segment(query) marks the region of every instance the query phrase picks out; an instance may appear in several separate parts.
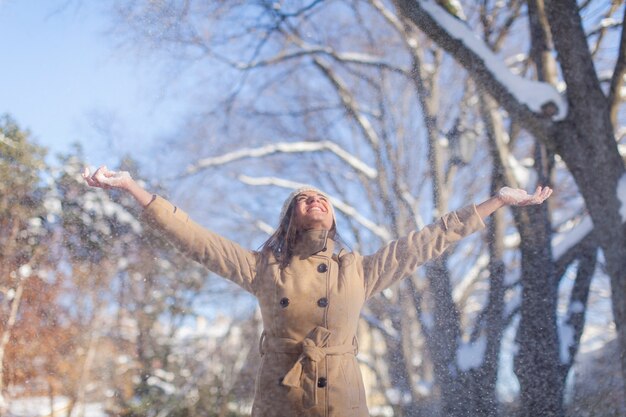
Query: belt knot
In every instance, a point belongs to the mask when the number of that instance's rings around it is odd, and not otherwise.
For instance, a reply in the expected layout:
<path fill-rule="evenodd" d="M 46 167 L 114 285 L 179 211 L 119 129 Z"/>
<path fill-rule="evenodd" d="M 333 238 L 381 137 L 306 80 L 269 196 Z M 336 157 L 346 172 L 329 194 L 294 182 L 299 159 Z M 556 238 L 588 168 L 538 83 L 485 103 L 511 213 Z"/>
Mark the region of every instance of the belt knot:
<path fill-rule="evenodd" d="M 319 362 L 325 358 L 326 354 L 326 349 L 315 345 L 315 342 L 309 338 L 305 338 L 302 343 L 302 354 L 309 359 L 314 362 Z"/>
<path fill-rule="evenodd" d="M 296 362 L 283 378 L 282 384 L 286 386 L 301 388 L 303 391 L 303 408 L 308 409 L 315 407 L 318 402 L 317 386 L 319 373 L 318 370 L 318 362 L 321 362 L 327 356 L 332 355 L 355 354 L 357 349 L 354 343 L 332 346 L 328 346 L 331 333 L 328 329 L 318 326 L 312 330 L 302 342 L 298 343 L 298 349 L 301 353 Z"/>

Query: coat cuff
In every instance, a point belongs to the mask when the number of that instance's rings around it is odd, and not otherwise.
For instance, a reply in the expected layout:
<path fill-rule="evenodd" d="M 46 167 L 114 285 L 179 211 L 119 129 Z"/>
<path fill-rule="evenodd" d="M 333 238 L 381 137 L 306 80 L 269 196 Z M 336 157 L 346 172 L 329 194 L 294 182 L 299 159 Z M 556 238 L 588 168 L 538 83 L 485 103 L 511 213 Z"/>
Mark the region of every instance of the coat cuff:
<path fill-rule="evenodd" d="M 447 230 L 458 230 L 463 235 L 468 235 L 481 229 L 485 228 L 485 224 L 478 212 L 475 204 L 471 204 L 453 212 L 452 211 L 452 216 L 443 216 L 444 228 Z"/>

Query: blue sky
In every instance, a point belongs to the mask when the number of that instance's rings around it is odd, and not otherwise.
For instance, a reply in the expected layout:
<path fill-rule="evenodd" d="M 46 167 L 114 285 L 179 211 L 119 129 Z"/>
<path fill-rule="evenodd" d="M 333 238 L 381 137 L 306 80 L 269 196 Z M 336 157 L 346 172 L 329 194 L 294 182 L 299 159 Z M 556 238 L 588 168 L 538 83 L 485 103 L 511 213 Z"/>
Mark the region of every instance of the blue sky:
<path fill-rule="evenodd" d="M 65 0 L 0 0 L 0 49 L 2 53 L 2 69 L 0 73 L 0 114 L 8 113 L 15 118 L 21 127 L 29 129 L 38 143 L 50 149 L 52 155 L 69 150 L 72 143 L 82 142 L 88 161 L 92 164 L 113 163 L 121 156 L 131 151 L 147 158 L 151 139 L 172 127 L 183 106 L 172 99 L 160 98 L 158 72 L 139 62 L 128 52 L 115 48 L 115 44 L 106 33 L 110 22 L 104 10 L 97 9 L 96 2 L 69 2 Z"/>

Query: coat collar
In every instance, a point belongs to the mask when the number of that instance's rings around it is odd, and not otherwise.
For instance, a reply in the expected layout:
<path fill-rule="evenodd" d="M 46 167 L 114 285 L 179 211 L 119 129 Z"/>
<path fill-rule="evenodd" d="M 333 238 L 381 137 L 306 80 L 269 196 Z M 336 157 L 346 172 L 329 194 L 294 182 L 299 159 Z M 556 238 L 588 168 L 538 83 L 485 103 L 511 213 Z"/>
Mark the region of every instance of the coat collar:
<path fill-rule="evenodd" d="M 329 236 L 329 230 L 309 230 L 301 233 L 298 237 L 293 249 L 293 255 L 298 257 L 304 259 L 321 252 L 329 256 L 333 254 L 334 248 L 334 241 Z"/>

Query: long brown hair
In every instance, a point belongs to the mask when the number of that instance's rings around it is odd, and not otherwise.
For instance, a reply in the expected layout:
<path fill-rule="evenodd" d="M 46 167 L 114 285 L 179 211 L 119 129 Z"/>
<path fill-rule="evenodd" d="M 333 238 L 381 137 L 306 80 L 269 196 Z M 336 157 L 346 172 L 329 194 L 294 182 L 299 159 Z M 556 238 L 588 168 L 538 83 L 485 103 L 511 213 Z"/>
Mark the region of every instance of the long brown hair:
<path fill-rule="evenodd" d="M 280 220 L 279 225 L 275 231 L 261 247 L 261 252 L 272 252 L 279 263 L 281 269 L 288 265 L 293 254 L 293 249 L 297 236 L 297 228 L 294 221 L 294 216 L 295 198 L 293 198 L 289 204 L 283 216 Z"/>

